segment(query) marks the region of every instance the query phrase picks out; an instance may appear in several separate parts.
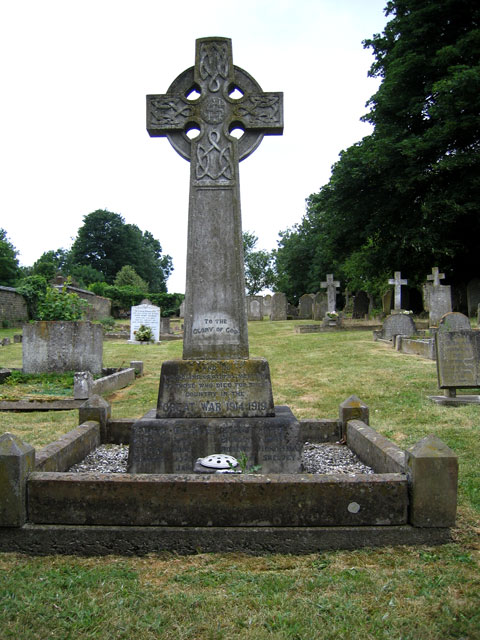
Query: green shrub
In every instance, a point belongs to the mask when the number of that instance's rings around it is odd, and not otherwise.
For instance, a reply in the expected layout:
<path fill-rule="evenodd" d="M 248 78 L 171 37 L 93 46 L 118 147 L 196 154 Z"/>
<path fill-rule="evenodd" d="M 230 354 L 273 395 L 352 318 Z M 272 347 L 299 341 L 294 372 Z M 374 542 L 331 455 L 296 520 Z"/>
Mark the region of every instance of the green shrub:
<path fill-rule="evenodd" d="M 53 287 L 48 288 L 43 298 L 38 302 L 38 311 L 37 316 L 39 320 L 58 321 L 77 321 L 81 319 L 89 305 L 86 301 L 80 298 L 77 294 L 68 292 L 65 284 L 61 290 Z"/>

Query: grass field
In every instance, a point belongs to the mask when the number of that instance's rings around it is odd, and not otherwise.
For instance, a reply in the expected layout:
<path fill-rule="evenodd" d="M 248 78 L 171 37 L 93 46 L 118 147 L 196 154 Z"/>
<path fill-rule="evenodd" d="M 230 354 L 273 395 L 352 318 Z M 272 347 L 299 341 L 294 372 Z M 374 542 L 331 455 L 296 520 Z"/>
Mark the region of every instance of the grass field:
<path fill-rule="evenodd" d="M 256 558 L 241 554 L 201 554 L 185 558 L 165 553 L 141 558 L 104 557 L 88 559 L 71 556 L 30 557 L 16 554 L 0 554 L 0 639 L 146 639 L 206 640 L 223 638 L 312 640 L 317 639 L 480 639 L 479 513 L 480 509 L 480 408 L 473 406 L 450 408 L 433 405 L 426 397 L 438 392 L 435 363 L 415 356 L 403 355 L 373 341 L 370 331 L 296 335 L 291 322 L 258 322 L 249 324 L 251 356 L 269 359 L 276 405 L 288 404 L 298 418 L 337 418 L 339 403 L 353 393 L 370 406 L 370 425 L 405 448 L 429 433 L 435 433 L 457 452 L 460 463 L 458 519 L 452 543 L 439 547 L 401 547 L 292 556 L 274 555 Z M 133 360 L 144 360 L 145 375 L 133 386 L 110 395 L 113 417 L 138 417 L 155 406 L 161 361 L 181 356 L 181 341 L 144 346 L 107 341 L 104 346 L 104 366 L 122 366 Z M 77 425 L 77 411 L 45 414 L 0 413 L 0 433 L 10 431 L 39 448 Z M 21 344 L 0 349 L 0 367 L 21 365 Z M 1 385 L 0 399 L 12 391 Z M 0 337 L 14 333 L 3 330 Z"/>

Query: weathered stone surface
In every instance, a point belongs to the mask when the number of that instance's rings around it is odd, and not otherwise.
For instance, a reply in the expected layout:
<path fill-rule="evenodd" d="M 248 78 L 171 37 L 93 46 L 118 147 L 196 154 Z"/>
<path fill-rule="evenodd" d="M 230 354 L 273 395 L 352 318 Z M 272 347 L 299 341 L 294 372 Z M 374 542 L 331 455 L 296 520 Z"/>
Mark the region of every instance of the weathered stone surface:
<path fill-rule="evenodd" d="M 347 444 L 352 451 L 360 458 L 360 460 L 374 469 L 376 473 L 405 473 L 405 452 L 395 444 L 363 422 L 359 420 L 350 420 L 347 425 L 346 432 Z"/>
<path fill-rule="evenodd" d="M 98 379 L 93 382 L 91 391 L 92 395 L 99 395 L 117 390 L 133 384 L 135 381 L 135 368 L 129 367 Z"/>
<path fill-rule="evenodd" d="M 341 426 L 342 434 L 345 435 L 348 421 L 353 420 L 359 420 L 368 425 L 369 423 L 369 407 L 355 395 L 352 395 L 339 405 L 339 419 Z"/>
<path fill-rule="evenodd" d="M 302 444 L 299 437 L 299 424 L 288 407 L 275 407 L 275 416 L 259 418 L 198 418 L 193 420 L 189 418 L 161 419 L 156 418 L 154 410 L 149 412 L 132 426 L 131 432 L 128 473 L 192 473 L 196 459 L 214 453 L 224 453 L 239 458 L 243 452 L 247 457 L 250 466 L 261 465 L 262 473 L 296 473 L 300 470 Z"/>
<path fill-rule="evenodd" d="M 402 307 L 402 294 L 401 289 L 402 285 L 408 285 L 408 280 L 401 278 L 401 271 L 394 271 L 394 278 L 388 280 L 388 284 L 394 285 L 394 310 L 399 311 Z"/>
<path fill-rule="evenodd" d="M 247 313 L 247 317 L 248 321 L 258 321 L 263 320 L 264 313 L 263 302 L 263 296 L 246 296 Z"/>
<path fill-rule="evenodd" d="M 468 282 L 467 287 L 467 294 L 468 316 L 471 317 L 475 317 L 480 300 L 480 278 L 474 278 Z"/>
<path fill-rule="evenodd" d="M 30 412 L 57 411 L 69 411 L 77 409 L 84 403 L 83 399 L 46 400 L 44 401 L 32 399 L 13 401 L 0 401 L 0 411 Z"/>
<path fill-rule="evenodd" d="M 287 299 L 285 294 L 281 292 L 278 292 L 273 294 L 271 302 L 271 309 L 270 320 L 275 321 L 283 321 L 287 320 Z"/>
<path fill-rule="evenodd" d="M 382 339 L 391 340 L 396 335 L 404 335 L 409 337 L 415 334 L 416 330 L 415 324 L 412 317 L 410 315 L 398 313 L 400 314 L 394 314 L 389 316 L 384 320 L 382 330 Z"/>
<path fill-rule="evenodd" d="M 161 311 L 159 307 L 147 302 L 131 307 L 130 340 L 135 343 L 136 339 L 136 333 L 142 325 L 151 329 L 154 342 L 158 342 L 160 338 L 160 315 Z"/>
<path fill-rule="evenodd" d="M 175 150 L 191 163 L 184 341 L 183 359 L 248 358 L 248 342 L 245 306 L 244 275 L 238 163 L 256 149 L 265 134 L 281 134 L 283 130 L 283 97 L 281 93 L 266 93 L 250 75 L 233 65 L 231 39 L 215 37 L 196 40 L 195 66 L 183 72 L 170 86 L 166 95 L 147 95 L 147 130 L 151 136 L 167 136 Z M 244 127 L 245 132 L 239 141 L 227 134 L 234 124 Z M 193 123 L 200 128 L 200 135 L 191 141 L 184 133 Z M 238 100 L 228 97 L 233 86 L 243 94 Z M 195 87 L 201 95 L 196 101 L 186 97 Z"/>
<path fill-rule="evenodd" d="M 28 507 L 31 523 L 54 524 L 60 522 L 66 524 L 156 526 L 289 526 L 402 525 L 407 523 L 408 490 L 406 477 L 400 474 L 392 474 L 349 477 L 337 475 L 205 475 L 201 474 L 137 476 L 126 474 L 69 474 L 33 473 L 28 482 Z"/>
<path fill-rule="evenodd" d="M 359 291 L 354 295 L 352 318 L 355 319 L 362 319 L 368 314 L 369 310 L 369 301 L 368 294 L 364 291 Z"/>
<path fill-rule="evenodd" d="M 321 283 L 321 287 L 327 289 L 327 312 L 331 313 L 336 311 L 336 301 L 337 289 L 340 285 L 340 281 L 334 281 L 333 274 L 327 274 L 326 281 Z"/>
<path fill-rule="evenodd" d="M 424 358 L 435 360 L 436 358 L 435 343 L 435 338 L 423 339 L 406 338 L 400 335 L 396 336 L 395 345 L 396 350 L 400 351 L 407 354 L 418 355 Z"/>
<path fill-rule="evenodd" d="M 88 371 L 81 372 L 76 372 L 74 375 L 74 399 L 88 399 L 92 393 L 93 382 L 93 378 L 92 374 Z"/>
<path fill-rule="evenodd" d="M 300 425 L 300 439 L 302 443 L 308 442 L 311 443 L 337 442 L 341 437 L 341 426 L 339 420 L 327 419 L 305 419 L 299 421 Z"/>
<path fill-rule="evenodd" d="M 443 332 L 460 331 L 471 330 L 471 327 L 469 318 L 463 314 L 458 312 L 450 312 L 442 316 L 439 322 L 438 327 L 438 332 Z"/>
<path fill-rule="evenodd" d="M 435 285 L 429 284 L 424 285 L 424 308 L 429 311 L 429 326 L 438 326 L 442 316 L 452 311 L 452 304 L 451 287 L 443 285 L 433 286 Z"/>
<path fill-rule="evenodd" d="M 319 320 L 323 320 L 328 310 L 328 300 L 326 292 L 319 292 L 314 296 L 313 311 L 313 319 L 318 321 Z"/>
<path fill-rule="evenodd" d="M 432 528 L 413 527 L 409 525 L 386 526 L 280 527 L 169 527 L 38 525 L 27 524 L 21 529 L 0 529 L 0 551 L 24 553 L 35 555 L 63 554 L 85 556 L 101 556 L 111 554 L 127 556 L 138 556 L 165 551 L 184 555 L 212 552 L 244 552 L 257 555 L 277 553 L 290 554 L 316 553 L 322 550 L 349 549 L 402 545 L 437 545 L 452 542 L 451 529 L 442 527 Z"/>
<path fill-rule="evenodd" d="M 26 482 L 29 472 L 34 471 L 35 459 L 35 449 L 11 433 L 5 433 L 0 438 L 0 527 L 21 527 L 26 521 L 27 516 L 26 503 Z"/>
<path fill-rule="evenodd" d="M 111 407 L 109 403 L 101 397 L 97 395 L 92 395 L 87 401 L 83 403 L 79 409 L 79 424 L 90 421 L 95 421 L 100 424 L 101 434 L 101 438 L 103 442 L 107 429 L 107 423 L 111 416 Z"/>
<path fill-rule="evenodd" d="M 62 436 L 56 441 L 48 445 L 36 452 L 35 459 L 35 471 L 61 472 L 65 471 L 75 464 L 79 462 L 95 448 L 100 445 L 100 426 L 98 422 L 90 421 L 82 424 Z"/>
<path fill-rule="evenodd" d="M 134 369 L 136 375 L 139 377 L 143 375 L 144 365 L 143 361 L 131 361 L 130 363 L 130 367 Z"/>
<path fill-rule="evenodd" d="M 456 455 L 447 445 L 434 435 L 428 435 L 406 451 L 406 468 L 409 481 L 410 493 L 409 521 L 416 527 L 449 527 L 455 525 L 457 498 L 458 466 L 458 459 Z"/>
<path fill-rule="evenodd" d="M 44 321 L 39 321 L 24 325 L 22 346 L 23 354 L 23 372 L 30 373 L 80 371 L 89 371 L 93 374 L 100 374 L 102 370 L 103 344 L 103 330 L 101 325 L 90 322 Z"/>
<path fill-rule="evenodd" d="M 313 317 L 313 304 L 314 294 L 305 294 L 300 297 L 299 301 L 298 312 L 298 319 L 307 319 L 311 320 Z"/>
<path fill-rule="evenodd" d="M 273 400 L 268 362 L 264 359 L 256 359 L 242 360 L 231 360 L 210 361 L 202 360 L 177 360 L 164 362 L 162 366 L 157 411 L 157 418 L 172 417 L 221 417 L 272 416 L 274 412 Z"/>
<path fill-rule="evenodd" d="M 442 331 L 438 330 L 436 338 L 438 384 L 440 388 L 471 388 L 480 387 L 480 332 L 471 330 L 459 331 Z"/>

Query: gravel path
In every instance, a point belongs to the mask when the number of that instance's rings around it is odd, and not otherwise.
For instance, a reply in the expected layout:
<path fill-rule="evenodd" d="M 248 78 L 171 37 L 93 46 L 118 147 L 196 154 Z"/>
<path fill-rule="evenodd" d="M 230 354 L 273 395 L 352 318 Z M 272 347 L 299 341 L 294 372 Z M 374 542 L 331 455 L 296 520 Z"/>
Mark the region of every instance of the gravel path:
<path fill-rule="evenodd" d="M 344 474 L 348 475 L 361 474 L 370 474 L 374 473 L 373 469 L 363 464 L 347 446 L 336 443 L 320 444 L 314 444 L 306 442 L 304 446 L 302 459 L 305 472 L 316 474 Z M 70 468 L 69 472 L 125 473 L 126 474 L 128 454 L 128 445 L 102 445 L 87 456 L 83 461 Z"/>

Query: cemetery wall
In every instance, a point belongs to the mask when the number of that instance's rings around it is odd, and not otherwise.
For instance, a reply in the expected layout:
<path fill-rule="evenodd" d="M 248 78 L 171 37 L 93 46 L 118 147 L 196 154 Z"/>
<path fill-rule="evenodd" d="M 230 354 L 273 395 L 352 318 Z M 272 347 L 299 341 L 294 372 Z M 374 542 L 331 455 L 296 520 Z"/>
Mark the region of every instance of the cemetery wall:
<path fill-rule="evenodd" d="M 86 319 L 92 321 L 99 320 L 111 316 L 111 299 L 99 296 L 90 291 L 71 286 L 67 286 L 67 291 L 70 293 L 74 293 L 88 302 L 90 306 L 87 310 Z M 56 287 L 61 289 L 63 285 L 56 285 Z"/>
<path fill-rule="evenodd" d="M 8 323 L 9 326 L 21 325 L 23 322 L 28 321 L 28 315 L 27 306 L 25 300 L 15 289 L 10 287 L 0 286 L 0 323 Z"/>

